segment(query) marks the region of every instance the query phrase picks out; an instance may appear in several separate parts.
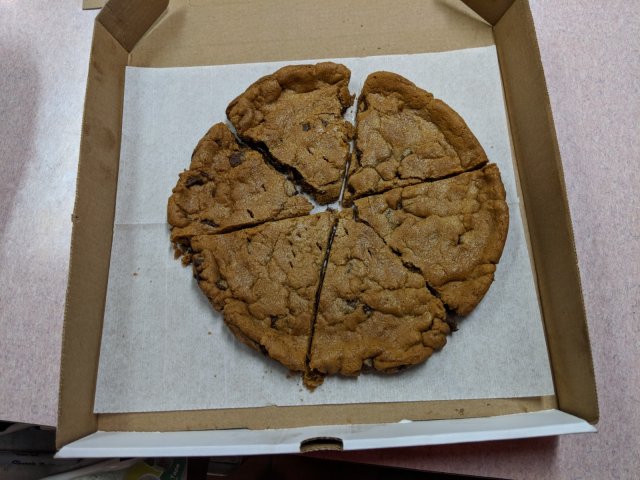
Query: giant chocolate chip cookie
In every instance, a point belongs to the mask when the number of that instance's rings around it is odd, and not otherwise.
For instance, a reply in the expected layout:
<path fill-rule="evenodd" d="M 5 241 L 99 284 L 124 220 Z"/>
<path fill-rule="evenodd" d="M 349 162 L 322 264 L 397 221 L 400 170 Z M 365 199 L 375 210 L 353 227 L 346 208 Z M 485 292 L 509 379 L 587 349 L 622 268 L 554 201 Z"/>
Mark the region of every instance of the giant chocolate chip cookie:
<path fill-rule="evenodd" d="M 303 372 L 305 385 L 313 390 L 328 374 L 357 375 L 366 368 L 391 373 L 422 362 L 445 345 L 455 315 L 467 315 L 481 300 L 491 285 L 506 239 L 509 217 L 498 166 L 488 163 L 484 150 L 461 118 L 444 103 L 397 74 L 380 72 L 369 75 L 359 98 L 355 147 L 340 214 L 330 211 L 311 215 L 312 204 L 297 191 L 296 184 L 322 204 L 338 199 L 345 176 L 353 127 L 341 117 L 353 99 L 347 88 L 351 72 L 342 65 L 327 63 L 286 67 L 257 81 L 230 104 L 226 112 L 241 141 L 223 124 L 214 125 L 196 147 L 189 170 L 182 173 L 167 205 L 171 239 L 185 263 L 192 262 L 198 285 L 238 339 L 296 372 Z"/>

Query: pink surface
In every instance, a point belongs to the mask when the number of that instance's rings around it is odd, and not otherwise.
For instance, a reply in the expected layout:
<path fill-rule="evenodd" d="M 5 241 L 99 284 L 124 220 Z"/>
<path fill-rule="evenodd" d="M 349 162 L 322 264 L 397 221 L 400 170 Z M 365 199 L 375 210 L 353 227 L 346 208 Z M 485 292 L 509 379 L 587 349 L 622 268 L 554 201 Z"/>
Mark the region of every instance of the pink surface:
<path fill-rule="evenodd" d="M 51 425 L 56 425 L 61 335 L 69 252 L 70 237 L 83 103 L 94 13 L 82 12 L 78 1 L 57 2 L 0 0 L 0 350 L 0 419 Z"/>
<path fill-rule="evenodd" d="M 579 258 L 599 392 L 601 415 L 599 433 L 533 440 L 361 452 L 341 454 L 338 458 L 415 468 L 511 478 L 636 478 L 640 469 L 640 371 L 638 364 L 640 357 L 640 194 L 640 3 L 633 0 L 606 2 L 531 0 L 562 156 Z M 94 12 L 81 12 L 79 2 L 62 2 L 51 9 L 51 2 L 0 0 L 0 158 L 2 162 L 0 185 L 0 419 L 52 425 L 56 423 L 57 391 L 61 331 L 80 127 L 88 56 Z"/>

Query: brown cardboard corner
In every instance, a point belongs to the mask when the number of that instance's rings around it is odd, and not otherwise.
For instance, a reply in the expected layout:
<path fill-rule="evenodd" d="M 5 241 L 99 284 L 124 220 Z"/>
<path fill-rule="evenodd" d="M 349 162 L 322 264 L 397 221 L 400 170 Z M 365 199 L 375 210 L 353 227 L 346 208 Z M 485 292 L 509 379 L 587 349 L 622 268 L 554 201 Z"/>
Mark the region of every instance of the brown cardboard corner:
<path fill-rule="evenodd" d="M 102 8 L 105 4 L 107 0 L 83 0 L 82 5 L 82 9 L 85 10 L 98 9 Z"/>
<path fill-rule="evenodd" d="M 579 272 L 562 166 L 545 79 L 531 12 L 527 0 L 516 0 L 494 27 L 494 31 L 505 92 L 518 172 L 526 213 L 548 346 L 559 409 L 593 423 L 597 422 L 599 416 L 595 379 Z"/>
<path fill-rule="evenodd" d="M 99 356 L 111 247 L 120 144 L 125 68 L 128 54 L 100 23 L 95 22 L 87 84 L 76 188 L 67 293 L 64 320 L 56 444 L 58 448 L 97 429 L 98 419 L 92 412 Z"/>
<path fill-rule="evenodd" d="M 149 28 L 167 8 L 169 0 L 111 0 L 106 3 L 96 18 L 129 53 Z"/>
<path fill-rule="evenodd" d="M 486 417 L 498 415 L 532 412 L 557 408 L 556 398 L 551 396 L 498 399 L 483 399 L 351 404 L 340 404 L 239 408 L 205 410 L 99 414 L 99 431 L 181 431 L 243 428 L 254 429 L 293 428 L 314 425 L 366 424 L 377 423 L 394 423 L 403 420 L 431 420 Z"/>
<path fill-rule="evenodd" d="M 131 53 L 130 66 L 168 67 L 332 58 L 445 51 L 494 45 L 492 28 L 459 0 L 398 0 L 393 3 L 393 15 L 389 14 L 388 2 L 357 2 L 357 6 L 340 0 L 301 3 L 296 0 L 281 0 L 276 8 L 269 2 L 251 2 L 249 7 L 245 2 L 220 2 L 200 0 L 172 0 L 167 15 L 144 36 Z M 456 25 L 456 35 L 451 35 L 452 25 Z M 355 8 L 359 11 L 357 15 L 351 15 Z M 340 15 L 326 13 L 339 11 Z M 285 21 L 282 12 L 287 12 Z M 238 32 L 243 32 L 240 40 Z"/>
<path fill-rule="evenodd" d="M 496 25 L 501 18 L 514 2 L 514 0 L 494 0 L 490 1 L 484 0 L 462 0 L 465 4 L 491 25 Z"/>

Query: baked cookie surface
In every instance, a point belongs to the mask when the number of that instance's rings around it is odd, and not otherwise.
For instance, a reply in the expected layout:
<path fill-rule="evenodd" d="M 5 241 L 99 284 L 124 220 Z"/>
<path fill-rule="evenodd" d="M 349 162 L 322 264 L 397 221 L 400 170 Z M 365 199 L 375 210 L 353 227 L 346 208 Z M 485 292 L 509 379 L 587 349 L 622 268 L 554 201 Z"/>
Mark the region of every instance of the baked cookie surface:
<path fill-rule="evenodd" d="M 469 314 L 485 295 L 494 278 L 494 273 L 506 240 L 509 218 L 504 189 L 497 166 L 490 164 L 479 170 L 469 172 L 447 179 L 391 190 L 381 195 L 367 197 L 354 202 L 358 217 L 372 227 L 404 262 L 420 271 L 428 285 L 436 292 L 448 308 L 461 315 Z"/>
<path fill-rule="evenodd" d="M 220 123 L 213 126 L 199 142 L 193 153 L 189 169 L 180 174 L 179 179 L 168 201 L 168 222 L 171 227 L 171 240 L 184 251 L 188 251 L 191 238 L 196 235 L 215 234 L 274 220 L 304 215 L 311 211 L 313 205 L 298 193 L 294 184 L 268 164 L 260 153 L 247 147 L 240 145 L 226 125 Z"/>
<path fill-rule="evenodd" d="M 264 353 L 294 371 L 304 371 L 315 308 L 316 296 L 330 233 L 334 223 L 334 214 L 327 212 L 314 215 L 277 221 L 226 234 L 198 236 L 192 238 L 194 274 L 200 288 L 215 308 L 222 312 L 225 322 L 239 340 L 253 348 Z"/>
<path fill-rule="evenodd" d="M 313 65 L 302 65 L 288 66 L 258 80 L 229 104 L 226 114 L 242 139 L 253 145 L 266 150 L 275 162 L 294 173 L 307 191 L 322 205 L 338 200 L 350 148 L 349 143 L 353 134 L 353 126 L 343 119 L 343 113 L 354 101 L 348 89 L 350 71 L 342 65 L 328 62 Z"/>
<path fill-rule="evenodd" d="M 311 348 L 309 366 L 311 371 L 324 374 L 356 375 L 368 367 L 381 371 L 392 372 L 421 362 L 445 345 L 449 328 L 445 321 L 445 310 L 442 302 L 429 292 L 421 275 L 408 269 L 371 227 L 346 215 L 341 216 L 333 240 L 319 300 L 317 316 Z"/>
<path fill-rule="evenodd" d="M 355 154 L 352 159 L 345 197 L 346 204 L 365 195 L 383 192 L 391 188 L 404 186 L 463 172 L 488 162 L 487 157 L 482 147 L 461 117 L 445 103 L 401 76 L 390 72 L 375 72 L 367 77 L 358 101 L 356 124 Z"/>

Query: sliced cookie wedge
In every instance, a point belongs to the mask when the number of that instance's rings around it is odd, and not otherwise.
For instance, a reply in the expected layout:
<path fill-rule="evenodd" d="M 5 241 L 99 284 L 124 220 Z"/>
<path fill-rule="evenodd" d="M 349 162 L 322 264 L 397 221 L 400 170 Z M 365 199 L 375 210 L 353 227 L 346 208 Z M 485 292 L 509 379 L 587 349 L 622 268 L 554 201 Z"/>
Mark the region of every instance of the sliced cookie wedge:
<path fill-rule="evenodd" d="M 214 307 L 222 312 L 226 323 L 240 341 L 276 360 L 293 371 L 304 371 L 321 271 L 330 234 L 335 222 L 333 213 L 325 212 L 320 214 L 277 221 L 226 234 L 193 237 L 191 241 L 193 252 L 193 266 L 199 286 Z"/>
<path fill-rule="evenodd" d="M 185 253 L 190 250 L 190 239 L 196 235 L 221 233 L 264 222 L 309 214 L 312 208 L 311 203 L 298 193 L 293 183 L 270 166 L 259 152 L 240 145 L 226 125 L 219 123 L 211 128 L 198 144 L 192 156 L 190 168 L 182 173 L 168 201 L 168 222 L 171 226 L 171 241 Z"/>
<path fill-rule="evenodd" d="M 382 71 L 371 74 L 366 79 L 359 99 L 356 120 L 356 156 L 350 167 L 350 172 L 345 193 L 345 204 L 349 205 L 352 200 L 369 194 L 380 193 L 393 188 L 418 183 L 425 180 L 441 178 L 472 169 L 487 162 L 487 157 L 482 147 L 461 117 L 443 101 L 434 98 L 432 94 L 419 88 L 407 79 L 397 74 Z"/>
<path fill-rule="evenodd" d="M 353 126 L 342 118 L 344 112 L 354 101 L 348 89 L 350 72 L 345 66 L 329 62 L 312 65 L 302 65 L 288 66 L 260 79 L 249 87 L 245 92 L 231 102 L 226 111 L 228 117 L 242 139 L 268 152 L 274 162 L 294 172 L 305 188 L 320 204 L 330 203 L 338 199 L 349 153 L 349 143 L 353 134 Z"/>
<path fill-rule="evenodd" d="M 505 192 L 497 165 L 491 163 L 479 170 L 465 173 L 448 179 L 391 190 L 381 195 L 367 197 L 354 202 L 358 218 L 372 227 L 405 264 L 421 272 L 428 285 L 436 292 L 448 308 L 461 315 L 468 314 L 481 301 L 494 279 L 495 266 L 500 259 L 507 236 L 509 218 L 508 207 L 505 201 Z"/>
<path fill-rule="evenodd" d="M 309 361 L 311 388 L 318 385 L 318 377 L 327 374 L 358 375 L 364 367 L 371 367 L 379 371 L 392 372 L 423 361 L 445 345 L 449 327 L 445 321 L 445 310 L 441 302 L 429 292 L 421 275 L 404 266 L 372 228 L 347 216 L 345 211 L 338 223 L 329 256 L 320 296 Z"/>

